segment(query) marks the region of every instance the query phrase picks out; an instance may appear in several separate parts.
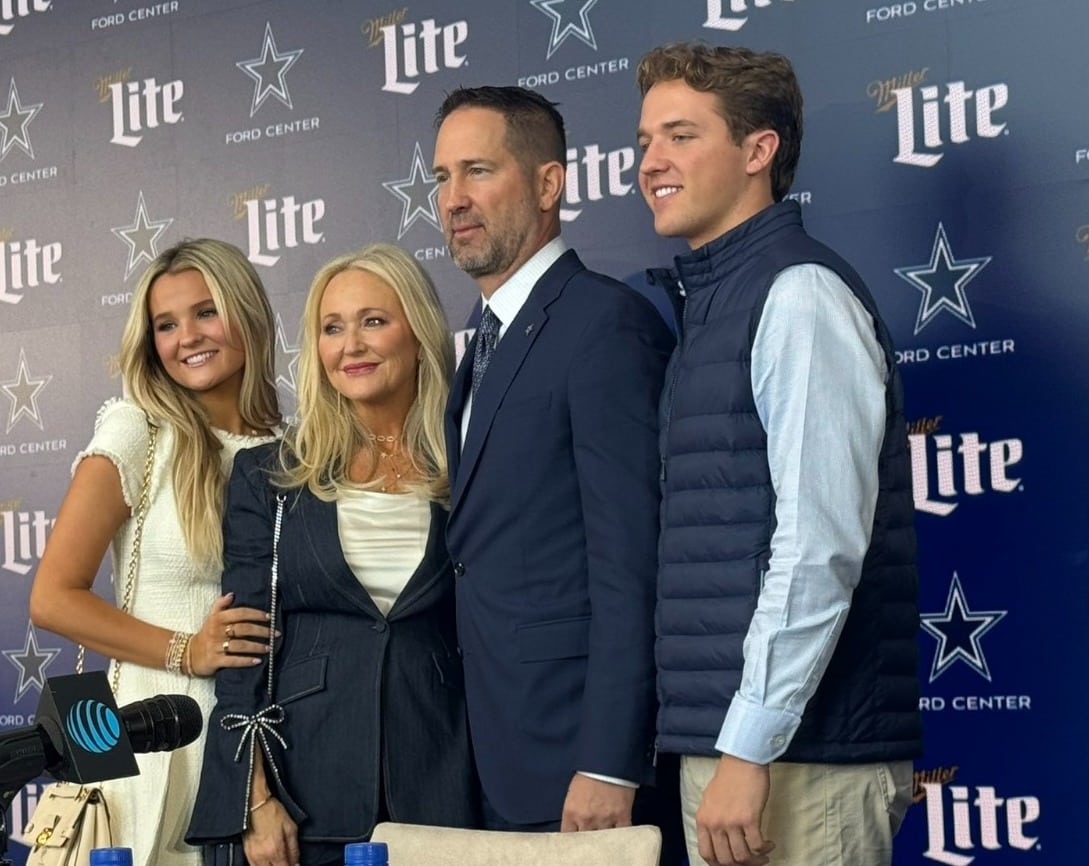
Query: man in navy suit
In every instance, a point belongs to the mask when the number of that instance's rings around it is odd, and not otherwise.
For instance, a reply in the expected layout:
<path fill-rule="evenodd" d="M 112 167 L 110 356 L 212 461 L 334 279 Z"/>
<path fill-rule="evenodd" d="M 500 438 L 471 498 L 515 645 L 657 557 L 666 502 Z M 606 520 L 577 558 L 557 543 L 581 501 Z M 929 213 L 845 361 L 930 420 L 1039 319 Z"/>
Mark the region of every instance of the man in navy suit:
<path fill-rule="evenodd" d="M 673 338 L 653 305 L 625 285 L 587 269 L 560 236 L 559 208 L 565 185 L 565 139 L 562 119 L 551 102 L 521 87 L 483 87 L 450 93 L 438 112 L 434 170 L 441 216 L 452 257 L 480 285 L 482 322 L 455 377 L 445 420 L 453 495 L 447 537 L 457 579 L 458 631 L 463 653 L 472 742 L 482 784 L 486 825 L 493 830 L 583 830 L 629 825 L 636 788 L 652 778 L 655 697 L 653 652 L 658 492 L 657 401 Z"/>

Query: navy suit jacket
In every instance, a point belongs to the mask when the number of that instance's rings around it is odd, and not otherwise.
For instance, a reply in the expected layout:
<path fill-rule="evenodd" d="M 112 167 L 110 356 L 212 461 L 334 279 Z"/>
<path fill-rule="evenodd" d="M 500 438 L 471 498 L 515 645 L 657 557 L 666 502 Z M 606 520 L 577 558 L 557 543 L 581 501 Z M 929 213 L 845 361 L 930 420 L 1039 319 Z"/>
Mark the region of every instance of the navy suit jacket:
<path fill-rule="evenodd" d="M 278 619 L 282 637 L 277 643 L 274 697 L 286 716 L 278 729 L 290 745 L 285 749 L 272 737 L 266 738 L 279 774 L 268 773 L 269 784 L 295 820 L 303 843 L 326 843 L 338 852 L 345 842 L 369 838 L 383 802 L 394 821 L 472 827 L 478 793 L 470 759 L 461 664 L 456 652 L 452 569 L 443 541 L 446 512 L 440 505 L 431 505 L 431 527 L 424 557 L 386 617 L 382 615 L 345 560 L 340 543 L 336 502 L 321 501 L 305 489 L 287 492 L 279 546 Z M 230 713 L 249 716 L 269 706 L 266 665 L 222 669 L 216 676 L 217 703 L 207 722 L 208 733 L 200 785 L 187 838 L 192 845 L 236 840 L 245 827 L 249 762 L 247 749 L 236 762 L 242 730 L 224 730 L 220 721 Z M 268 610 L 277 490 L 268 477 L 278 466 L 278 443 L 239 452 L 229 485 L 224 525 L 224 590 L 235 592 L 235 604 Z"/>
<path fill-rule="evenodd" d="M 482 785 L 491 805 L 509 822 L 530 823 L 559 820 L 571 775 L 580 770 L 642 783 L 651 780 L 655 708 L 653 647 L 659 492 L 658 487 L 657 403 L 673 338 L 653 305 L 623 284 L 587 270 L 573 251 L 568 251 L 542 276 L 500 342 L 473 403 L 464 449 L 460 445 L 461 416 L 470 385 L 474 339 L 455 377 L 445 422 L 453 492 L 447 537 L 455 572 L 459 641 L 463 653 L 472 740 Z"/>

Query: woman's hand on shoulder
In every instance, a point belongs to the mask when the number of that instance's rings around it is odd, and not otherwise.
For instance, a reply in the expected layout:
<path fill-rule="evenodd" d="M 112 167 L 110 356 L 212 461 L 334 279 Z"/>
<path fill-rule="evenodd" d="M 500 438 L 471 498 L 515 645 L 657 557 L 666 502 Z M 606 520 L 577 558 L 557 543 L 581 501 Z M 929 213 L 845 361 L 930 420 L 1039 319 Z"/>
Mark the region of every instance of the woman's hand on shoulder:
<path fill-rule="evenodd" d="M 191 673 L 198 676 L 209 676 L 219 669 L 227 667 L 247 667 L 259 664 L 269 651 L 271 629 L 267 613 L 253 608 L 242 607 L 232 608 L 233 594 L 226 594 L 217 599 L 201 628 L 190 640 Z"/>
<path fill-rule="evenodd" d="M 281 803 L 276 798 L 270 798 L 267 802 L 251 812 L 249 829 L 244 832 L 242 838 L 244 850 L 247 862 L 256 866 L 298 866 L 300 859 L 296 825 Z"/>

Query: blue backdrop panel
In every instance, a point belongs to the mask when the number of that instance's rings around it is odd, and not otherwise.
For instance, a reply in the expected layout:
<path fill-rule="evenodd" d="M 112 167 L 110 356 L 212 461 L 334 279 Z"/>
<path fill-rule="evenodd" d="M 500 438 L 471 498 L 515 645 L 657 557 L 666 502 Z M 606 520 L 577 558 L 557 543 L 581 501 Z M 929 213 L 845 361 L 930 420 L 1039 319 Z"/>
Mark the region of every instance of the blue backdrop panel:
<path fill-rule="evenodd" d="M 277 312 L 277 384 L 287 414 L 294 412 L 298 317 L 312 273 L 328 258 L 371 240 L 398 242 L 424 263 L 435 279 L 461 347 L 478 297 L 474 284 L 451 263 L 440 232 L 432 167 L 435 111 L 446 92 L 460 84 L 521 83 L 559 101 L 568 123 L 568 182 L 563 207 L 564 233 L 589 263 L 649 293 L 642 270 L 667 264 L 682 247 L 656 237 L 638 189 L 636 64 L 645 50 L 664 41 L 693 38 L 785 52 L 795 63 L 806 96 L 805 143 L 794 190 L 811 231 L 843 253 L 866 278 L 893 332 L 906 389 L 920 548 L 922 618 L 919 639 L 927 745 L 917 769 L 916 801 L 897 840 L 897 863 L 994 866 L 1080 862 L 1078 780 L 1089 770 L 1080 730 L 1089 702 L 1080 686 L 1089 617 L 1089 506 L 1080 490 L 1089 474 L 1087 379 L 1089 375 L 1089 117 L 1082 94 L 1089 79 L 1089 5 L 1082 0 L 706 0 L 477 0 L 456 4 L 427 0 L 402 5 L 374 0 L 11 0 L 0 9 L 0 730 L 31 724 L 44 677 L 72 670 L 74 647 L 28 625 L 27 594 L 77 454 L 89 437 L 100 402 L 119 393 L 117 346 L 131 292 L 148 261 L 185 236 L 221 236 L 245 249 L 265 281 Z M 12 824 L 21 827 L 39 792 L 35 783 L 16 801 Z M 97 588 L 109 594 L 110 568 L 103 564 Z"/>

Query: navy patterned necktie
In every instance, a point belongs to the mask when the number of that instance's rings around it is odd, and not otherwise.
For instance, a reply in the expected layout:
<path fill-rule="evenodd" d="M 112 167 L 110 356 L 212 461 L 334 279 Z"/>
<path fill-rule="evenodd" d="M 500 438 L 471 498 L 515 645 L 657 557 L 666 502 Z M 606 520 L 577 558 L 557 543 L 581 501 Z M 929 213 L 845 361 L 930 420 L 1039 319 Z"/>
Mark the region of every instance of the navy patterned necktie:
<path fill-rule="evenodd" d="M 501 323 L 490 307 L 486 306 L 483 311 L 477 333 L 477 341 L 474 353 L 472 375 L 472 395 L 475 396 L 489 364 L 498 342 L 499 331 Z"/>

